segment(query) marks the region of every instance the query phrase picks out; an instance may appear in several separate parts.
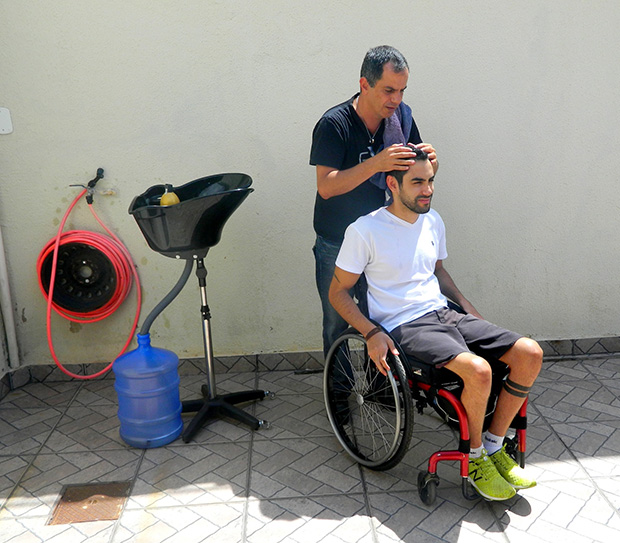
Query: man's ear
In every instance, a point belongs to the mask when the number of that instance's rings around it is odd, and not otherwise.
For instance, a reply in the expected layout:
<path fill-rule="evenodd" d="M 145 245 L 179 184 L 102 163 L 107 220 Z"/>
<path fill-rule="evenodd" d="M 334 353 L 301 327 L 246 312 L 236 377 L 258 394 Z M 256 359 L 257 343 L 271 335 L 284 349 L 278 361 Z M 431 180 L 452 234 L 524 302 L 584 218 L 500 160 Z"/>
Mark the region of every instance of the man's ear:
<path fill-rule="evenodd" d="M 366 78 L 365 77 L 361 77 L 359 82 L 360 84 L 360 92 L 365 93 L 369 91 L 367 90 L 371 87 L 370 86 Z"/>
<path fill-rule="evenodd" d="M 398 185 L 398 182 L 396 178 L 392 175 L 386 174 L 386 182 L 387 186 L 393 194 L 395 192 Z"/>

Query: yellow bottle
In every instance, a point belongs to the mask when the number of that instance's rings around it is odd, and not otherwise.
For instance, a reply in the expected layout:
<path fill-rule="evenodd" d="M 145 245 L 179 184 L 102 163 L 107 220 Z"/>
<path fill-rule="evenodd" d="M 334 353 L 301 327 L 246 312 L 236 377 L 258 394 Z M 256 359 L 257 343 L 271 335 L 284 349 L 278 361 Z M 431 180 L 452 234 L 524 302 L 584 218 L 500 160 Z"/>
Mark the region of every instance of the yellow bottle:
<path fill-rule="evenodd" d="M 168 184 L 165 187 L 165 193 L 161 196 L 160 205 L 164 205 L 168 206 L 171 205 L 178 204 L 180 201 L 179 197 L 172 191 L 172 185 Z"/>

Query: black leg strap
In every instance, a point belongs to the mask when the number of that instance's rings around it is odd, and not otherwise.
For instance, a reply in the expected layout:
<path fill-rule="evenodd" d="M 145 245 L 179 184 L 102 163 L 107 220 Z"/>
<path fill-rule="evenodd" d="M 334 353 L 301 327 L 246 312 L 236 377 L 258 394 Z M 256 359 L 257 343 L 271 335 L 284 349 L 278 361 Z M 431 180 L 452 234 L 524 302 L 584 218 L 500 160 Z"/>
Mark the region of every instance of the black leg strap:
<path fill-rule="evenodd" d="M 505 382 L 503 387 L 506 391 L 512 395 L 517 397 L 524 398 L 528 396 L 531 387 L 524 386 L 517 383 L 507 378 Z"/>

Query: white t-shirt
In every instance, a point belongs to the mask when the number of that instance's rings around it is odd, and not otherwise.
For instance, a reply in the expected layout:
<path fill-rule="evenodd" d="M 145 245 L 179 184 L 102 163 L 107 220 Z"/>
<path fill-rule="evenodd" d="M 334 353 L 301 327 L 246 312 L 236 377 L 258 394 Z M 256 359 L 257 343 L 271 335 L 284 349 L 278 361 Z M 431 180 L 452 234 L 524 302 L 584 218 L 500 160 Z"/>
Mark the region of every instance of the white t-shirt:
<path fill-rule="evenodd" d="M 447 258 L 444 223 L 438 213 L 433 210 L 419 216 L 415 223 L 411 224 L 395 216 L 384 207 L 358 219 L 347 228 L 342 246 L 336 261 L 338 267 L 351 273 L 359 274 L 364 273 L 368 283 L 368 299 L 369 317 L 381 323 L 389 332 L 400 325 L 411 321 L 427 313 L 447 306 L 447 301 L 440 291 L 439 282 L 434 274 L 436 261 Z"/>

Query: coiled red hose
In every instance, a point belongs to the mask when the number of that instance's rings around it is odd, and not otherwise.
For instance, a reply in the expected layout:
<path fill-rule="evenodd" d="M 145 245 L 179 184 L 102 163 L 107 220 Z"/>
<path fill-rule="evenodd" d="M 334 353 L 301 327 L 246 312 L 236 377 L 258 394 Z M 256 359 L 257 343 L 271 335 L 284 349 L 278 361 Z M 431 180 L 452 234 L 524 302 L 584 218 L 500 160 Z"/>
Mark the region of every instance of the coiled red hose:
<path fill-rule="evenodd" d="M 52 309 L 64 318 L 74 322 L 91 323 L 99 321 L 114 313 L 126 298 L 132 288 L 132 279 L 135 279 L 137 300 L 135 315 L 131 331 L 125 344 L 115 359 L 125 352 L 133 337 L 137 326 L 140 313 L 141 301 L 141 287 L 136 268 L 127 249 L 117 236 L 107 228 L 94 211 L 91 202 L 88 206 L 99 225 L 108 233 L 110 237 L 94 232 L 74 230 L 63 233 L 64 227 L 69 215 L 77 203 L 88 190 L 84 189 L 75 199 L 67 210 L 60 224 L 57 235 L 48 242 L 40 253 L 37 262 L 37 273 L 41 290 L 47 301 L 46 323 L 47 327 L 47 339 L 51 354 L 58 368 L 65 374 L 74 378 L 83 380 L 96 378 L 106 373 L 112 368 L 113 362 L 99 372 L 89 375 L 78 375 L 66 369 L 58 359 L 54 349 L 51 331 L 51 315 Z M 53 302 L 53 295 L 59 249 L 61 244 L 83 243 L 91 246 L 103 253 L 110 261 L 117 275 L 116 289 L 110 300 L 100 308 L 89 312 L 73 312 L 62 308 Z M 53 251 L 49 288 L 47 294 L 43 285 L 41 275 L 43 264 L 46 258 Z"/>

